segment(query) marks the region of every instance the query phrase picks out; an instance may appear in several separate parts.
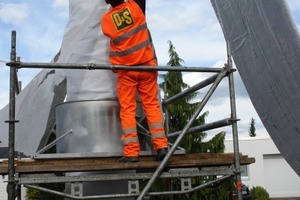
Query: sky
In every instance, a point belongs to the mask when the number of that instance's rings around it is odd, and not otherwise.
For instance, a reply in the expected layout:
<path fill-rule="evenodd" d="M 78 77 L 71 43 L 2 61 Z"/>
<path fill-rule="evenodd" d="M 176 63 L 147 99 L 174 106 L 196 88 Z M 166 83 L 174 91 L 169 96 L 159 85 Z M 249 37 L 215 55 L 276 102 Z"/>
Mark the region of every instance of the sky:
<path fill-rule="evenodd" d="M 184 61 L 183 66 L 194 67 L 223 67 L 227 60 L 226 43 L 220 26 L 213 9 L 209 0 L 162 0 L 148 0 L 146 13 L 149 28 L 151 32 L 157 55 L 160 66 L 165 66 L 169 59 L 168 52 L 168 41 L 172 41 L 176 51 Z M 61 45 L 65 27 L 68 21 L 68 0 L 45 0 L 41 1 L 33 0 L 0 0 L 0 26 L 1 30 L 0 41 L 0 109 L 7 105 L 9 100 L 9 68 L 4 64 L 10 60 L 10 53 L 11 31 L 16 29 L 17 35 L 17 56 L 21 57 L 21 61 L 26 62 L 50 62 L 59 50 Z M 255 110 L 240 78 L 237 71 L 235 74 L 235 86 L 238 126 L 238 132 L 241 137 L 246 137 L 249 135 L 248 131 L 250 126 L 251 118 L 255 119 L 256 133 L 258 137 L 264 137 L 268 135 Z M 204 107 L 203 111 L 209 111 L 209 115 L 206 118 L 206 122 L 210 122 L 230 117 L 229 97 L 227 79 L 221 83 L 209 103 Z M 20 69 L 18 72 L 18 77 L 24 88 L 40 70 L 27 69 Z M 300 27 L 300 0 L 287 0 L 296 23 Z M 183 78 L 184 82 L 191 86 L 199 82 L 199 73 L 184 73 Z M 198 98 L 202 98 L 206 91 L 200 91 Z M 212 135 L 219 130 L 213 130 Z M 225 131 L 230 133 L 229 128 Z M 227 133 L 227 137 L 232 136 Z"/>

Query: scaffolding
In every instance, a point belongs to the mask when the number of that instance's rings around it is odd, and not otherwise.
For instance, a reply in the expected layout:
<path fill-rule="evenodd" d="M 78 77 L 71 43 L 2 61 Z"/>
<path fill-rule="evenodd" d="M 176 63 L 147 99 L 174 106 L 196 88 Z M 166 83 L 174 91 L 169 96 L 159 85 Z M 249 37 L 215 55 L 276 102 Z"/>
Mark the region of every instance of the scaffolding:
<path fill-rule="evenodd" d="M 55 154 L 51 156 L 36 157 L 32 159 L 21 159 L 16 160 L 15 153 L 15 124 L 19 122 L 15 118 L 15 96 L 20 90 L 17 78 L 17 69 L 26 68 L 72 69 L 93 70 L 115 70 L 119 69 L 128 70 L 128 67 L 124 66 L 103 65 L 91 63 L 85 64 L 51 63 L 31 63 L 21 62 L 16 55 L 16 32 L 12 31 L 10 62 L 6 64 L 10 67 L 9 119 L 5 122 L 9 124 L 9 152 L 7 162 L 1 163 L 0 170 L 0 174 L 8 174 L 8 200 L 12 200 L 16 198 L 21 199 L 19 190 L 21 185 L 73 199 L 94 199 L 117 198 L 131 197 L 141 200 L 146 199 L 151 196 L 164 195 L 174 195 L 192 192 L 235 176 L 238 199 L 242 200 L 241 185 L 241 165 L 247 165 L 255 162 L 254 158 L 250 158 L 239 154 L 236 108 L 233 73 L 236 69 L 233 69 L 230 51 L 230 47 L 227 43 L 227 63 L 221 68 L 195 67 L 171 67 L 159 66 L 156 68 L 144 66 L 138 66 L 133 69 L 137 71 L 165 71 L 190 72 L 213 73 L 210 77 L 174 96 L 163 100 L 162 104 L 165 106 L 180 98 L 211 85 L 198 107 L 196 111 L 181 131 L 169 134 L 168 137 L 177 137 L 163 161 L 159 162 L 153 160 L 151 156 L 142 156 L 140 164 L 130 163 L 125 165 L 116 162 L 114 157 L 104 158 L 97 154 L 81 155 L 71 154 L 65 155 Z M 216 154 L 204 156 L 203 154 L 187 155 L 176 155 L 176 150 L 185 135 L 198 131 L 204 131 L 231 125 L 232 129 L 234 151 L 233 154 Z M 229 118 L 202 125 L 196 127 L 192 127 L 193 121 L 197 118 L 224 77 L 228 77 L 230 105 L 231 114 Z M 83 196 L 82 182 L 105 181 L 107 180 L 124 180 L 128 181 L 128 193 L 103 195 Z M 181 180 L 181 190 L 175 191 L 149 192 L 151 187 L 157 178 L 176 178 Z M 130 174 L 118 173 L 104 174 L 89 176 L 58 176 L 56 172 L 89 171 L 110 170 L 121 170 L 136 169 L 136 173 Z M 71 194 L 64 193 L 33 185 L 38 183 L 74 183 L 71 187 Z M 193 188 L 191 184 L 191 177 L 209 176 L 210 175 L 217 176 L 215 180 L 205 183 Z M 38 152 L 41 153 L 53 146 L 62 138 L 57 138 L 54 142 L 50 143 Z M 143 179 L 148 181 L 141 191 L 139 182 Z M 93 167 L 89 165 L 90 158 L 94 160 Z M 71 163 L 75 166 L 70 167 Z"/>

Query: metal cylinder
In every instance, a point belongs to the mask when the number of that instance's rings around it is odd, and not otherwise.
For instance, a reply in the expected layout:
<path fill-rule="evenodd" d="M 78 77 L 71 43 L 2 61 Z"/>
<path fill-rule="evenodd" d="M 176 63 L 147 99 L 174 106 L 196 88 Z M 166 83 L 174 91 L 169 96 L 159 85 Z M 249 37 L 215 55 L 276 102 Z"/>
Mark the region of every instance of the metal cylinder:
<path fill-rule="evenodd" d="M 119 115 L 119 104 L 117 100 L 93 100 L 89 101 L 75 101 L 62 103 L 56 106 L 56 133 L 58 137 L 72 130 L 70 134 L 67 135 L 57 143 L 57 153 L 68 153 L 68 155 L 73 153 L 80 157 L 81 153 L 83 157 L 92 153 L 100 153 L 100 155 L 105 157 L 113 155 L 122 155 L 123 146 L 120 138 L 122 133 L 121 125 Z M 97 182 L 84 182 L 81 194 L 76 194 L 80 196 L 115 194 L 127 193 L 128 187 L 127 181 L 99 181 Z M 72 176 L 89 175 L 107 173 L 115 173 L 116 171 L 109 172 L 89 172 L 67 173 L 66 176 Z M 73 195 L 74 186 L 71 182 L 66 185 L 66 192 Z M 135 171 L 124 171 L 124 173 L 132 173 Z M 133 198 L 125 198 L 129 200 Z"/>
<path fill-rule="evenodd" d="M 73 132 L 69 134 L 57 144 L 57 153 L 92 153 L 97 152 L 101 153 L 105 156 L 106 152 L 109 156 L 113 153 L 122 155 L 122 143 L 120 138 L 122 133 L 121 125 L 119 115 L 119 104 L 117 100 L 99 100 L 95 101 L 76 101 L 63 103 L 56 106 L 56 127 L 57 137 L 71 130 Z"/>

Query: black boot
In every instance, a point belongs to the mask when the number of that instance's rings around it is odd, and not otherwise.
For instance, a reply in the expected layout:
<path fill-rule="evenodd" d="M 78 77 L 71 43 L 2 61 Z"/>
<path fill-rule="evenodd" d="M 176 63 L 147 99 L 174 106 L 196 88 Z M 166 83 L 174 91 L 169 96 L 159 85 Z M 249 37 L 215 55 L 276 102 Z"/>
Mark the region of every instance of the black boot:
<path fill-rule="evenodd" d="M 168 152 L 168 148 L 161 148 L 163 149 L 158 149 L 157 152 L 157 159 L 158 161 L 162 161 Z"/>
<path fill-rule="evenodd" d="M 124 156 L 117 161 L 125 163 L 128 162 L 139 162 L 138 157 L 126 157 Z"/>

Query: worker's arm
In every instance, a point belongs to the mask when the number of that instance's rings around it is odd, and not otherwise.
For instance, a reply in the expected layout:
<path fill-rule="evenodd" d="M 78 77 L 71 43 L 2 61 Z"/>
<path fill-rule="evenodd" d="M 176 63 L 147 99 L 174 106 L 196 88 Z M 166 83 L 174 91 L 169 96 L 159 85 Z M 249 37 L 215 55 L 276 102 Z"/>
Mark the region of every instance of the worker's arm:
<path fill-rule="evenodd" d="M 134 0 L 140 7 L 144 14 L 145 14 L 146 2 L 146 0 Z"/>

